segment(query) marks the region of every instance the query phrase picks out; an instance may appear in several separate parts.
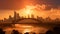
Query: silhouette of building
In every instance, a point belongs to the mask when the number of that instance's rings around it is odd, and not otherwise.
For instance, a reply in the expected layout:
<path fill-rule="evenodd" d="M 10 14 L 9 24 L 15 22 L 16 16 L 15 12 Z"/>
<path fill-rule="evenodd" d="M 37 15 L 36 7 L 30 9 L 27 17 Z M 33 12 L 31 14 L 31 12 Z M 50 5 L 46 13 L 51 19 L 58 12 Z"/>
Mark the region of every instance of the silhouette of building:
<path fill-rule="evenodd" d="M 4 23 L 7 23 L 7 20 L 9 19 L 4 18 Z"/>
<path fill-rule="evenodd" d="M 14 11 L 14 22 L 15 22 L 20 19 L 19 13 L 16 13 L 16 11 Z"/>
<path fill-rule="evenodd" d="M 0 20 L 0 23 L 3 23 L 3 20 Z"/>
<path fill-rule="evenodd" d="M 31 14 L 31 18 L 34 18 L 34 16 L 35 15 Z"/>
<path fill-rule="evenodd" d="M 44 22 L 44 19 L 42 17 L 38 17 L 37 15 L 37 20 L 41 21 L 39 22 Z"/>
<path fill-rule="evenodd" d="M 43 20 L 43 18 L 41 17 L 37 17 L 38 20 Z"/>
<path fill-rule="evenodd" d="M 10 23 L 12 23 L 13 19 L 13 18 L 10 14 L 9 17 L 7 21 Z"/>
<path fill-rule="evenodd" d="M 5 21 L 8 19 L 4 18 L 4 22 Z"/>
<path fill-rule="evenodd" d="M 0 20 L 0 22 L 4 23 L 2 22 L 7 23 L 13 23 L 11 22 L 15 23 L 15 22 L 20 20 L 21 19 L 25 19 L 26 17 L 26 16 L 24 18 L 23 16 L 21 17 L 19 16 L 19 12 L 18 14 L 15 10 L 14 12 L 14 16 L 12 17 L 10 14 L 8 19 L 4 18 L 4 21 Z M 60 24 L 60 19 L 58 18 L 57 18 L 54 20 L 53 20 L 49 17 L 48 17 L 45 19 L 44 19 L 41 17 L 37 16 L 37 20 L 39 20 L 41 22 L 46 23 L 50 23 L 54 22 L 55 23 L 59 22 Z M 36 19 L 32 13 L 31 15 L 27 15 L 28 16 L 27 17 L 32 19 L 32 18 L 35 19 Z"/>
<path fill-rule="evenodd" d="M 57 18 L 53 21 L 57 24 L 60 24 L 60 19 L 58 18 Z"/>
<path fill-rule="evenodd" d="M 16 19 L 17 14 L 15 10 L 14 12 L 14 20 L 16 20 Z"/>
<path fill-rule="evenodd" d="M 10 14 L 9 16 L 9 20 L 12 20 L 13 18 Z"/>
<path fill-rule="evenodd" d="M 28 13 L 28 18 L 30 18 L 30 15 Z"/>
<path fill-rule="evenodd" d="M 16 19 L 19 20 L 20 18 L 19 13 L 16 14 Z"/>
<path fill-rule="evenodd" d="M 49 17 L 48 16 L 45 20 L 46 23 L 51 23 L 52 19 Z"/>

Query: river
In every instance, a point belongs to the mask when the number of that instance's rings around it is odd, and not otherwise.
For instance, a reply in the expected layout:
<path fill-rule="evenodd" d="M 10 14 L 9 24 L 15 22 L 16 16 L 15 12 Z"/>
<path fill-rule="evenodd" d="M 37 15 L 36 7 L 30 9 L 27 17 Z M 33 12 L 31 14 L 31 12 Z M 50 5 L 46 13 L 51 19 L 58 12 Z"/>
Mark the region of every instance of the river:
<path fill-rule="evenodd" d="M 6 31 L 6 34 L 11 34 L 12 30 L 17 30 L 23 34 L 27 32 L 34 32 L 38 34 L 39 33 L 43 34 L 46 33 L 46 32 L 48 29 L 44 27 L 34 26 L 35 25 L 31 26 L 33 25 L 28 25 L 20 24 L 17 24 L 13 25 L 13 27 L 5 27 L 4 31 Z"/>

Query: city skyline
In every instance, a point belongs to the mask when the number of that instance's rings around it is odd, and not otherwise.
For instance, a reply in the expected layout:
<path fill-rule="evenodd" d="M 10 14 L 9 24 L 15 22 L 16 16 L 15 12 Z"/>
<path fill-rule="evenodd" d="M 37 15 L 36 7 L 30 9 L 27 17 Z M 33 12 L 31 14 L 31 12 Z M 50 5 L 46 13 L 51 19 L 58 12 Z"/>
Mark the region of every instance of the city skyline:
<path fill-rule="evenodd" d="M 0 33 L 3 34 L 60 34 L 60 0 L 0 0 Z"/>
<path fill-rule="evenodd" d="M 0 0 L 0 15 L 1 16 L 0 19 L 3 19 L 3 18 L 8 18 L 9 15 L 13 16 L 13 13 L 15 9 L 17 11 L 17 13 L 19 13 L 21 16 L 27 16 L 28 13 L 31 13 L 34 14 L 36 16 L 42 17 L 45 18 L 48 17 L 48 16 L 51 17 L 53 20 L 54 18 L 60 18 L 60 2 L 59 2 L 60 0 Z M 28 5 L 29 7 L 27 7 Z M 31 9 L 33 9 L 31 10 Z M 32 11 L 32 10 L 34 10 Z"/>

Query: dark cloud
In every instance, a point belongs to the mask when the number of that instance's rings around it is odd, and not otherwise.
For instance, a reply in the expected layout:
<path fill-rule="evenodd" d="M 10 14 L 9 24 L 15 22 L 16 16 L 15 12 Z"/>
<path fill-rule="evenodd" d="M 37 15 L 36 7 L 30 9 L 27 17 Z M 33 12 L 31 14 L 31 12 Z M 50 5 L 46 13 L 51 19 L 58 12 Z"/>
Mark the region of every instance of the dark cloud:
<path fill-rule="evenodd" d="M 56 8 L 60 7 L 60 0 L 39 0 L 35 3 L 40 4 L 46 4 L 47 5 L 46 9 L 51 9 L 52 8 L 56 9 Z"/>
<path fill-rule="evenodd" d="M 39 5 L 44 4 L 47 5 L 46 9 L 48 10 L 48 9 L 54 8 L 55 9 L 58 8 L 60 6 L 60 0 L 0 0 L 0 9 L 20 9 L 20 8 L 23 8 L 25 4 L 33 4 L 33 5 L 39 4 Z M 27 2 L 24 2 L 24 1 L 27 1 Z M 24 4 L 24 3 L 26 3 Z"/>

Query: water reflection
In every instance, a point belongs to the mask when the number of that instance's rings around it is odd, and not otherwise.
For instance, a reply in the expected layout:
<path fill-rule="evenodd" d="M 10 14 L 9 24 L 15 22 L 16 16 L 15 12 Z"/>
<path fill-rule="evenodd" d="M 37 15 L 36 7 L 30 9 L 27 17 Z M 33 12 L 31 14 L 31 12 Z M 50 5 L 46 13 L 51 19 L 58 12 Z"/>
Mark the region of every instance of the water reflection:
<path fill-rule="evenodd" d="M 11 33 L 13 29 L 17 30 L 22 33 L 25 34 L 23 33 L 30 32 L 40 33 L 44 33 L 49 29 L 42 27 L 35 26 L 29 25 L 25 25 L 21 24 L 23 25 L 19 24 L 15 24 L 13 28 L 11 27 L 9 27 L 3 30 L 7 31 L 6 32 L 6 34 L 11 34 Z"/>

